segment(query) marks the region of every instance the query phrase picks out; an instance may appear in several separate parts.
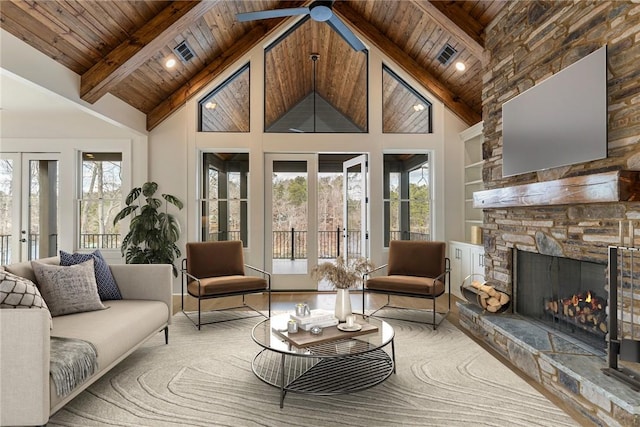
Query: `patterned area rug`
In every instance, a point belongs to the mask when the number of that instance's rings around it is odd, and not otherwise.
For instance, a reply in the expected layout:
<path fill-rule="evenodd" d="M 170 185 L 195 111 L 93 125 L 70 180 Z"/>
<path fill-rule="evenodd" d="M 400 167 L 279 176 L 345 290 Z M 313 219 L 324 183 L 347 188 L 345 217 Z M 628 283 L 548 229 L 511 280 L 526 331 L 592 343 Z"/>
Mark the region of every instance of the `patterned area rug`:
<path fill-rule="evenodd" d="M 251 361 L 261 348 L 251 340 L 251 329 L 261 318 L 246 319 L 204 326 L 200 332 L 179 312 L 170 329 L 170 344 L 165 346 L 163 334 L 159 334 L 53 416 L 48 425 L 53 426 L 359 426 L 550 426 L 555 427 L 578 425 L 575 421 L 446 320 L 435 332 L 428 326 L 399 320 L 386 320 L 395 327 L 397 373 L 378 386 L 353 394 L 325 397 L 288 393 L 282 410 L 279 406 L 279 391 L 256 378 L 251 369 Z"/>

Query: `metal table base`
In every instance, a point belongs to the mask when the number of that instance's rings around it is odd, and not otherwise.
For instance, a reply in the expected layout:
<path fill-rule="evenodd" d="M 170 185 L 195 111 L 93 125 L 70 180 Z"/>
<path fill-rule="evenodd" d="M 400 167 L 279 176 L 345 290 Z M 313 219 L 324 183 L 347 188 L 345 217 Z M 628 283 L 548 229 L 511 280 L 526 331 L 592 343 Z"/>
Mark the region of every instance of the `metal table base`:
<path fill-rule="evenodd" d="M 391 356 L 381 348 L 376 348 L 364 353 L 313 357 L 306 355 L 285 354 L 264 349 L 257 354 L 252 363 L 252 369 L 256 376 L 266 383 L 280 389 L 280 405 L 282 409 L 285 396 L 288 391 L 323 396 L 356 392 L 372 387 L 386 380 L 395 370 L 395 351 L 393 339 L 391 342 Z"/>

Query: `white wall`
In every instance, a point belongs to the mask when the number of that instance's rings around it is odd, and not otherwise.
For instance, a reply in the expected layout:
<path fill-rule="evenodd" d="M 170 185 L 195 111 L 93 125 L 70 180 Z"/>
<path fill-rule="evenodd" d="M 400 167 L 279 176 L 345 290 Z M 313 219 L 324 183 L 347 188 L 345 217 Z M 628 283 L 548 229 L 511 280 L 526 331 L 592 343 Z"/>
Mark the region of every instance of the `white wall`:
<path fill-rule="evenodd" d="M 150 144 L 151 177 L 161 183 L 187 178 L 183 193 L 175 192 L 188 203 L 186 211 L 181 213 L 181 220 L 186 224 L 185 241 L 198 240 L 198 164 L 199 152 L 207 150 L 249 152 L 251 173 L 249 186 L 250 202 L 250 230 L 261 230 L 264 225 L 265 212 L 264 201 L 264 153 L 348 152 L 369 154 L 371 189 L 371 230 L 383 230 L 382 205 L 382 163 L 384 153 L 421 152 L 432 155 L 434 239 L 447 241 L 462 238 L 464 205 L 460 203 L 462 187 L 462 145 L 459 134 L 467 125 L 403 71 L 393 67 L 393 62 L 374 48 L 370 48 L 369 59 L 369 132 L 365 134 L 263 134 L 263 48 L 259 45 L 225 73 L 212 82 L 162 125 L 150 132 Z M 251 131 L 247 133 L 197 133 L 197 102 L 250 60 L 251 62 Z M 381 92 L 383 62 L 394 69 L 401 77 L 433 102 L 434 134 L 384 134 L 381 127 L 382 107 Z M 249 247 L 245 254 L 247 261 L 259 266 L 264 266 L 264 235 L 251 233 Z M 386 251 L 383 247 L 382 233 L 371 232 L 372 261 L 379 265 L 386 261 Z M 175 166 L 183 162 L 186 166 L 185 173 L 178 179 L 175 175 Z M 162 146 L 161 155 L 154 153 L 157 142 Z M 155 163 L 164 160 L 164 168 Z"/>
<path fill-rule="evenodd" d="M 237 66 L 218 78 L 147 135 L 138 112 L 131 113 L 131 108 L 119 100 L 105 99 L 92 106 L 79 100 L 79 77 L 2 31 L 2 68 L 10 64 L 9 73 L 35 81 L 45 90 L 76 104 L 79 110 L 71 115 L 45 117 L 32 127 L 33 115 L 15 114 L 5 111 L 1 113 L 2 134 L 16 138 L 44 138 L 77 137 L 101 139 L 110 136 L 131 140 L 132 184 L 136 186 L 149 179 L 158 182 L 160 192 L 173 194 L 185 202 L 185 209 L 176 214 L 184 231 L 180 244 L 198 239 L 198 161 L 201 150 L 241 151 L 250 152 L 251 179 L 249 184 L 250 202 L 250 230 L 261 230 L 264 225 L 264 154 L 279 152 L 349 152 L 369 154 L 371 191 L 371 230 L 382 230 L 382 168 L 383 154 L 408 152 L 427 153 L 432 157 L 433 232 L 436 240 L 460 239 L 463 207 L 459 202 L 462 189 L 462 150 L 458 133 L 468 127 L 408 75 L 395 67 L 391 60 L 371 46 L 369 56 L 369 134 L 263 134 L 263 86 L 262 46 L 258 46 L 239 61 Z M 251 59 L 251 133 L 197 133 L 197 100 L 216 86 Z M 381 127 L 382 107 L 381 92 L 383 62 L 433 103 L 434 134 L 383 134 Z M 264 236 L 253 232 L 246 256 L 246 261 L 259 266 L 264 266 Z M 371 232 L 372 261 L 381 264 L 387 260 L 381 233 Z M 19 43 L 30 54 L 21 57 L 15 52 Z M 179 292 L 179 280 L 175 280 L 174 289 Z M 33 73 L 34 68 L 52 72 Z M 37 60 L 39 65 L 28 62 Z"/>

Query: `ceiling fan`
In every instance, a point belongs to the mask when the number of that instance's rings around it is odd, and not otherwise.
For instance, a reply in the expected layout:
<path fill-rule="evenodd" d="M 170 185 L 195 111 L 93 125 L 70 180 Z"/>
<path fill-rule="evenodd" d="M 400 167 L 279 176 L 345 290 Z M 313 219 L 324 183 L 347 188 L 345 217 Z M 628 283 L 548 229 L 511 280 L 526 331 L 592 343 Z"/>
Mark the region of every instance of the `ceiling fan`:
<path fill-rule="evenodd" d="M 312 20 L 319 22 L 327 22 L 330 27 L 334 30 L 356 51 L 361 51 L 365 49 L 364 45 L 346 25 L 333 13 L 332 8 L 333 1 L 318 0 L 313 2 L 307 7 L 277 9 L 243 13 L 236 14 L 238 21 L 243 22 L 262 19 L 291 16 L 304 15 L 308 14 Z"/>

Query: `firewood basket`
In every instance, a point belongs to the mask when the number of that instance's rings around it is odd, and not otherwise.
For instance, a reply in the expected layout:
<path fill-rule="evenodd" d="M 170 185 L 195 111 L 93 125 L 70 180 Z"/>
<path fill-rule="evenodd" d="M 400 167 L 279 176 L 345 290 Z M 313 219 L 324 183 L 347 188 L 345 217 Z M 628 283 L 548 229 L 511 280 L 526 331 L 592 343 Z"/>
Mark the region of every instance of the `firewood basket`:
<path fill-rule="evenodd" d="M 492 306 L 496 308 L 488 308 L 487 300 L 489 299 L 483 296 L 488 296 L 478 289 L 484 286 L 496 290 L 491 284 L 486 281 L 483 275 L 479 274 L 471 274 L 464 279 L 460 287 L 461 295 L 470 303 L 476 305 L 481 308 L 484 312 L 494 314 L 499 314 L 508 310 L 510 306 L 510 298 L 504 303 L 502 303 L 498 306 Z"/>

